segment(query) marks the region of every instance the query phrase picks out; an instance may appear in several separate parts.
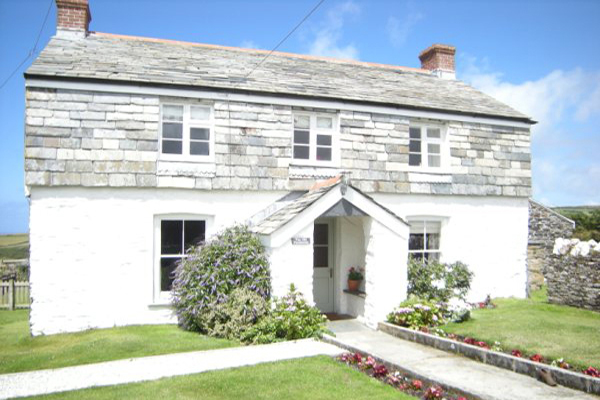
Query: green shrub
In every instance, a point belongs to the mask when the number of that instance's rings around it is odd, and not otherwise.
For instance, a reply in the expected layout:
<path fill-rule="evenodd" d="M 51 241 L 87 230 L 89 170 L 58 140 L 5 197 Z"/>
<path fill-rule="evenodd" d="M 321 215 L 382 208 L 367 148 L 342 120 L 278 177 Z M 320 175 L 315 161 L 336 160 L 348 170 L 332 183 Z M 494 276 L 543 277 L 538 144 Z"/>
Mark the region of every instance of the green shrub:
<path fill-rule="evenodd" d="M 172 292 L 173 296 L 173 302 L 180 326 L 187 330 L 207 333 L 215 329 L 215 324 L 220 323 L 220 314 L 215 312 L 216 308 L 226 303 L 233 290 L 237 288 L 244 288 L 255 293 L 264 299 L 269 299 L 271 286 L 268 259 L 263 246 L 257 236 L 251 233 L 246 226 L 234 226 L 225 230 L 208 242 L 188 250 L 188 257 L 181 262 L 176 269 Z"/>
<path fill-rule="evenodd" d="M 327 332 L 325 324 L 327 320 L 325 316 L 315 307 L 310 306 L 303 297 L 301 293 L 297 291 L 292 283 L 289 293 L 285 296 L 274 301 L 274 308 L 271 313 L 266 316 L 242 335 L 242 341 L 250 343 L 268 343 L 286 340 L 292 340 L 315 337 L 320 337 L 323 333 Z"/>
<path fill-rule="evenodd" d="M 422 262 L 411 257 L 408 263 L 408 294 L 429 300 L 447 302 L 454 297 L 464 300 L 469 290 L 473 274 L 469 269 L 466 264 L 460 262 L 456 262 L 452 264 L 446 264 L 431 260 L 427 262 Z"/>
<path fill-rule="evenodd" d="M 225 338 L 235 340 L 239 340 L 246 330 L 255 324 L 264 316 L 268 314 L 270 305 L 269 302 L 254 292 L 244 288 L 237 288 L 232 291 L 228 299 L 225 303 L 217 304 L 214 308 L 210 310 L 207 319 L 214 321 L 214 325 L 206 332 L 211 336 Z"/>
<path fill-rule="evenodd" d="M 437 304 L 433 302 L 413 296 L 403 302 L 387 316 L 387 321 L 393 324 L 414 329 L 419 329 L 423 327 L 434 327 L 445 323 L 443 316 L 445 312 L 443 305 Z"/>

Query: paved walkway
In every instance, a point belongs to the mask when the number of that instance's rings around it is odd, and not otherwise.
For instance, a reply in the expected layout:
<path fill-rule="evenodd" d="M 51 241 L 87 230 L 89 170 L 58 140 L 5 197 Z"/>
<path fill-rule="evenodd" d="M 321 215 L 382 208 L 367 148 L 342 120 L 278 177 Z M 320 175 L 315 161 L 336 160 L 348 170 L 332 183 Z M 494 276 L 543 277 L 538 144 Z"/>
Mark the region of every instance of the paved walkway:
<path fill-rule="evenodd" d="M 341 349 L 335 346 L 310 339 L 257 346 L 252 346 L 145 357 L 55 369 L 0 375 L 0 399 L 36 395 L 81 389 L 96 386 L 105 386 L 152 380 L 180 375 L 185 375 L 262 363 L 320 355 L 334 356 L 343 353 Z"/>
<path fill-rule="evenodd" d="M 460 390 L 483 399 L 496 400 L 524 400 L 541 399 L 548 400 L 581 399 L 598 400 L 598 397 L 560 386 L 551 387 L 530 377 L 474 361 L 470 359 L 412 342 L 406 341 L 378 331 L 371 330 L 354 320 L 331 321 L 327 326 L 337 335 L 333 339 L 343 345 L 350 346 L 362 352 L 371 354 L 376 357 L 397 365 L 417 376 L 427 377 L 440 383 Z"/>

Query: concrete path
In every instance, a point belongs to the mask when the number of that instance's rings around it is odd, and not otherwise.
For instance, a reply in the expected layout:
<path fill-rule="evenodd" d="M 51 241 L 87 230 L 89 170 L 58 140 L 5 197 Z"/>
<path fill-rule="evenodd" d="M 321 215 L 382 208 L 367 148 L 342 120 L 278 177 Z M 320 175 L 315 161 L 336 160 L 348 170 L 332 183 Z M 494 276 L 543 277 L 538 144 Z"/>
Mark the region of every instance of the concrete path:
<path fill-rule="evenodd" d="M 336 356 L 344 351 L 335 346 L 310 339 L 257 346 L 252 346 L 145 357 L 56 369 L 0 375 L 0 399 L 44 394 L 74 390 L 97 386 L 105 386 L 160 379 L 160 378 L 192 374 L 215 370 L 252 365 L 261 363 L 321 355 Z"/>
<path fill-rule="evenodd" d="M 332 340 L 342 345 L 349 346 L 362 352 L 371 354 L 390 363 L 398 365 L 414 375 L 429 378 L 441 384 L 458 389 L 482 399 L 499 400 L 525 400 L 540 399 L 551 400 L 580 399 L 599 400 L 598 397 L 560 386 L 551 387 L 530 377 L 474 361 L 461 356 L 400 339 L 378 331 L 371 330 L 354 320 L 343 320 L 328 323 L 328 327 L 337 335 Z"/>

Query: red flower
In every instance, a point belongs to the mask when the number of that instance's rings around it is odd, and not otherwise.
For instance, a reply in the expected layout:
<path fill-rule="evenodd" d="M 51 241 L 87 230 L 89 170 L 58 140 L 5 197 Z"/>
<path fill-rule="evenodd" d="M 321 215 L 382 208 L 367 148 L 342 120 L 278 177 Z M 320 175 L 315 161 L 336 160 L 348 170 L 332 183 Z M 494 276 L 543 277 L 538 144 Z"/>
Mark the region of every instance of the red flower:
<path fill-rule="evenodd" d="M 476 345 L 483 348 L 489 349 L 490 347 L 486 342 L 482 341 L 478 341 L 477 343 L 476 341 Z"/>
<path fill-rule="evenodd" d="M 459 397 L 455 400 L 467 400 L 467 398 L 463 397 Z"/>
<path fill-rule="evenodd" d="M 521 351 L 516 349 L 514 350 L 512 350 L 511 354 L 516 357 L 522 357 L 523 355 Z"/>
<path fill-rule="evenodd" d="M 485 302 L 482 302 L 478 303 L 479 308 L 486 308 L 486 304 Z"/>
<path fill-rule="evenodd" d="M 383 377 L 387 375 L 388 373 L 388 371 L 384 364 L 376 364 L 375 365 L 373 368 L 373 377 L 379 378 L 377 377 Z"/>
<path fill-rule="evenodd" d="M 591 366 L 590 365 L 583 373 L 585 374 L 593 377 L 600 378 L 600 371 L 597 369 Z"/>
<path fill-rule="evenodd" d="M 540 354 L 535 354 L 530 357 L 530 360 L 537 362 L 543 362 L 544 359 L 543 358 Z"/>
<path fill-rule="evenodd" d="M 412 388 L 415 390 L 421 390 L 423 386 L 423 383 L 419 380 L 413 380 L 411 383 Z"/>
<path fill-rule="evenodd" d="M 355 353 L 353 356 L 353 360 L 355 363 L 359 363 L 359 365 L 362 361 L 362 357 L 360 353 Z"/>
<path fill-rule="evenodd" d="M 440 399 L 443 397 L 443 391 L 441 387 L 435 386 L 433 386 L 428 388 L 424 395 L 425 399 L 429 400 Z"/>
<path fill-rule="evenodd" d="M 475 345 L 476 343 L 475 339 L 474 339 L 470 337 L 466 337 L 463 341 L 464 343 L 472 345 Z"/>

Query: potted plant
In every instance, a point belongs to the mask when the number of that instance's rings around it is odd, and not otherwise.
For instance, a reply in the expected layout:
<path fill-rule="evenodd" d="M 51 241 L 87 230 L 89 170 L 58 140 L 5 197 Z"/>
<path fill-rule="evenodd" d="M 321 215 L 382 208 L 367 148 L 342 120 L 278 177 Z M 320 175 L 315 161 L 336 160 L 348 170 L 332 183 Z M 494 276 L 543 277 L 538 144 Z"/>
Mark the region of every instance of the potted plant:
<path fill-rule="evenodd" d="M 364 278 L 363 271 L 363 269 L 356 267 L 350 267 L 348 273 L 348 290 L 356 292 L 359 288 L 361 282 Z"/>

